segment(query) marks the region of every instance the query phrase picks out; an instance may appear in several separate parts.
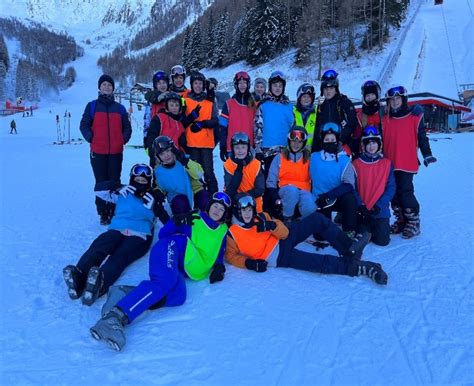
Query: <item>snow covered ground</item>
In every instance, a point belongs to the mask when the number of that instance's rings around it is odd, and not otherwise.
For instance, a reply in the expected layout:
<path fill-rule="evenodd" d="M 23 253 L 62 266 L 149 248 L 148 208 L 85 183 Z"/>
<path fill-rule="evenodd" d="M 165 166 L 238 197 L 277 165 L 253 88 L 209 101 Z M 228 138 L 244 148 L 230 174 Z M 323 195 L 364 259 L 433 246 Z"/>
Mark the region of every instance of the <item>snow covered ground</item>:
<path fill-rule="evenodd" d="M 105 229 L 98 224 L 93 201 L 93 178 L 88 159 L 88 145 L 52 145 L 56 133 L 54 110 L 39 109 L 32 118 L 17 118 L 19 135 L 8 135 L 10 118 L 0 119 L 1 189 L 0 255 L 2 262 L 0 304 L 3 314 L 0 320 L 0 384 L 96 384 L 99 380 L 104 384 L 301 384 L 382 383 L 395 384 L 440 383 L 468 384 L 473 382 L 473 298 L 472 263 L 474 230 L 472 196 L 474 176 L 471 154 L 474 144 L 474 134 L 431 135 L 432 150 L 440 162 L 422 170 L 416 178 L 417 195 L 422 205 L 422 235 L 408 242 L 395 235 L 388 247 L 367 246 L 364 257 L 382 263 L 389 275 L 388 287 L 380 287 L 367 279 L 319 275 L 288 269 L 277 269 L 261 274 L 229 267 L 224 282 L 210 286 L 207 282 L 188 282 L 188 301 L 181 307 L 148 312 L 128 328 L 128 343 L 123 353 L 116 353 L 91 338 L 88 329 L 98 319 L 103 300 L 89 308 L 69 300 L 61 274 L 62 267 L 76 261 L 96 236 Z M 147 276 L 147 256 L 125 271 L 119 283 L 135 284 Z M 127 181 L 127 172 L 132 164 L 146 160 L 143 150 L 128 148 L 125 153 L 123 181 Z M 73 117 L 73 139 L 78 137 L 78 121 L 82 104 L 68 105 Z"/>

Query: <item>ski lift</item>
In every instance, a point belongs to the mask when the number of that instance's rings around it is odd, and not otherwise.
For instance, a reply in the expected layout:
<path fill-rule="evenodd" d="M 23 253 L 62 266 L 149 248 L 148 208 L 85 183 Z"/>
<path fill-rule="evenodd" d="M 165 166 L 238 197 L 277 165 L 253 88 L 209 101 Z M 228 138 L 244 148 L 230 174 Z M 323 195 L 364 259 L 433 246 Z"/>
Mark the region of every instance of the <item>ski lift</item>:
<path fill-rule="evenodd" d="M 442 5 L 443 4 L 443 0 L 434 0 L 434 5 Z"/>

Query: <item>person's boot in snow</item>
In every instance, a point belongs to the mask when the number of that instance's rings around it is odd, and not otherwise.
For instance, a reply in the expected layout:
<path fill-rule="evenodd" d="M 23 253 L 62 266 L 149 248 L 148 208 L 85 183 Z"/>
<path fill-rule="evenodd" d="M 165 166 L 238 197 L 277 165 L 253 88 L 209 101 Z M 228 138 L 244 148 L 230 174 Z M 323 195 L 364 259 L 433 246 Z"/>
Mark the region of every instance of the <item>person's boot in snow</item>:
<path fill-rule="evenodd" d="M 93 304 L 98 297 L 102 295 L 103 281 L 103 274 L 98 267 L 92 267 L 89 271 L 86 283 L 86 287 L 82 296 L 82 304 L 89 306 Z"/>
<path fill-rule="evenodd" d="M 63 276 L 66 284 L 68 288 L 68 293 L 70 298 L 74 300 L 78 299 L 82 294 L 84 290 L 86 281 L 86 275 L 82 272 L 74 265 L 69 265 L 63 268 Z"/>
<path fill-rule="evenodd" d="M 351 257 L 357 260 L 360 260 L 362 255 L 363 250 L 365 247 L 369 242 L 371 237 L 371 233 L 366 231 L 365 231 L 354 236 L 353 241 L 347 252 L 348 253 L 343 254 L 347 257 Z"/>
<path fill-rule="evenodd" d="M 421 234 L 419 213 L 417 213 L 414 209 L 406 208 L 403 213 L 406 220 L 405 226 L 402 232 L 402 238 L 408 239 Z"/>
<path fill-rule="evenodd" d="M 401 207 L 399 206 L 392 205 L 392 207 L 393 213 L 395 217 L 395 221 L 391 226 L 391 233 L 394 234 L 398 234 L 402 233 L 406 223 L 406 221 L 403 215 L 403 211 Z"/>
<path fill-rule="evenodd" d="M 354 259 L 349 263 L 348 274 L 351 276 L 366 276 L 368 277 L 378 284 L 386 285 L 388 281 L 388 276 L 379 263 L 375 263 L 370 261 L 359 261 Z"/>
<path fill-rule="evenodd" d="M 110 312 L 103 316 L 90 330 L 92 337 L 97 340 L 103 340 L 112 348 L 117 351 L 121 351 L 126 343 L 125 331 L 125 327 L 128 323 L 128 318 L 119 307 L 113 307 Z"/>

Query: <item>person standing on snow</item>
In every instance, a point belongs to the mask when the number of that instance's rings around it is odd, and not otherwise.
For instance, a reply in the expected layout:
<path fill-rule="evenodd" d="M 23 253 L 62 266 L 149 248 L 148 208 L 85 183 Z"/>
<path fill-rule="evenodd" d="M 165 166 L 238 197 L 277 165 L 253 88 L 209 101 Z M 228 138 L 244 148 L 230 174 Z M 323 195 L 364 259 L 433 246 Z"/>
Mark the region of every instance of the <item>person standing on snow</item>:
<path fill-rule="evenodd" d="M 420 220 L 419 213 L 420 207 L 414 193 L 413 178 L 420 168 L 417 153 L 419 147 L 424 159 L 423 163 L 426 167 L 438 160 L 432 154 L 428 139 L 425 130 L 422 108 L 418 105 L 408 107 L 408 92 L 403 86 L 396 86 L 389 89 L 386 94 L 387 101 L 387 113 L 382 119 L 384 147 L 384 154 L 393 163 L 396 186 L 396 192 L 391 204 L 396 220 L 391 229 L 394 234 L 401 233 L 403 238 L 411 238 L 420 234 Z"/>
<path fill-rule="evenodd" d="M 116 204 L 116 211 L 108 230 L 97 237 L 75 265 L 68 265 L 63 270 L 63 276 L 67 286 L 70 298 L 74 300 L 81 298 L 83 305 L 92 305 L 96 299 L 106 293 L 108 289 L 120 276 L 127 267 L 146 253 L 152 243 L 154 222 L 154 199 L 151 193 L 153 175 L 152 170 L 147 164 L 136 164 L 131 168 L 129 185 L 124 186 L 117 192 L 101 192 L 103 199 Z"/>
<path fill-rule="evenodd" d="M 14 134 L 17 134 L 16 123 L 14 119 L 12 119 L 11 123 L 10 121 L 10 126 L 11 130 L 10 130 L 9 134 L 13 134 L 14 131 Z"/>
<path fill-rule="evenodd" d="M 100 192 L 117 189 L 121 185 L 120 180 L 122 166 L 124 145 L 128 142 L 132 133 L 131 123 L 125 107 L 114 100 L 114 80 L 108 75 L 100 75 L 98 82 L 99 94 L 97 99 L 87 104 L 80 123 L 80 130 L 85 140 L 91 144 L 90 160 L 95 177 L 96 207 L 102 225 L 109 225 L 115 209 L 115 205 L 100 198 Z"/>
<path fill-rule="evenodd" d="M 348 97 L 340 93 L 339 88 L 339 84 L 338 73 L 332 69 L 326 71 L 322 76 L 320 89 L 321 95 L 318 101 L 319 105 L 314 138 L 315 138 L 312 148 L 312 152 L 320 151 L 322 147 L 320 130 L 327 122 L 336 122 L 342 129 L 340 136 L 340 140 L 346 152 L 350 155 L 352 144 L 352 135 L 357 125 L 357 119 L 354 107 Z"/>
<path fill-rule="evenodd" d="M 171 307 L 183 305 L 186 299 L 186 277 L 196 281 L 209 278 L 210 285 L 223 280 L 225 271 L 224 258 L 226 243 L 226 237 L 228 229 L 224 222 L 231 204 L 229 196 L 222 192 L 216 192 L 212 197 L 204 213 L 195 211 L 186 214 L 174 216 L 159 232 L 159 241 L 152 247 L 149 266 L 150 280 L 145 280 L 123 298 L 89 330 L 94 339 L 103 341 L 119 352 L 126 344 L 125 327 L 133 321 L 146 310 L 160 306 Z"/>
<path fill-rule="evenodd" d="M 317 109 L 314 104 L 315 100 L 315 91 L 314 86 L 308 83 L 304 83 L 297 89 L 297 103 L 293 108 L 293 112 L 295 120 L 295 126 L 304 127 L 307 133 L 307 137 L 306 146 L 311 150 L 315 130 L 317 113 Z"/>

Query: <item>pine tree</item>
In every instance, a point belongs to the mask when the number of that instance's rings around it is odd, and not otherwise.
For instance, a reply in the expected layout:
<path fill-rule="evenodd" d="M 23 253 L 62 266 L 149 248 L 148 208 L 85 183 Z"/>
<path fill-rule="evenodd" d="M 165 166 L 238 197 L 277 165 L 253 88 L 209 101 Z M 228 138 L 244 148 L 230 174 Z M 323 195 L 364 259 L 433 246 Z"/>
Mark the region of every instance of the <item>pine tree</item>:
<path fill-rule="evenodd" d="M 184 41 L 183 39 L 182 57 L 181 62 L 182 60 L 183 65 L 186 69 L 190 69 L 192 51 L 191 53 L 191 31 L 190 27 L 187 27 L 185 32 Z"/>
<path fill-rule="evenodd" d="M 189 64 L 188 66 L 189 70 L 196 69 L 200 69 L 206 65 L 204 58 L 202 42 L 201 25 L 199 19 L 193 26 L 191 31 L 189 53 Z"/>
<path fill-rule="evenodd" d="M 214 39 L 216 28 L 213 12 L 212 7 L 211 9 L 209 17 L 207 33 L 206 40 L 206 65 L 209 67 L 213 67 L 215 64 L 215 52 L 217 45 Z"/>
<path fill-rule="evenodd" d="M 227 51 L 227 46 L 226 41 L 229 25 L 229 15 L 226 10 L 220 17 L 215 29 L 215 42 L 214 55 L 212 63 L 212 66 L 217 67 L 223 67 Z"/>
<path fill-rule="evenodd" d="M 10 63 L 9 60 L 9 55 L 8 51 L 4 38 L 3 34 L 1 35 L 0 36 L 0 63 L 3 63 L 5 67 L 5 70 L 8 71 Z"/>

